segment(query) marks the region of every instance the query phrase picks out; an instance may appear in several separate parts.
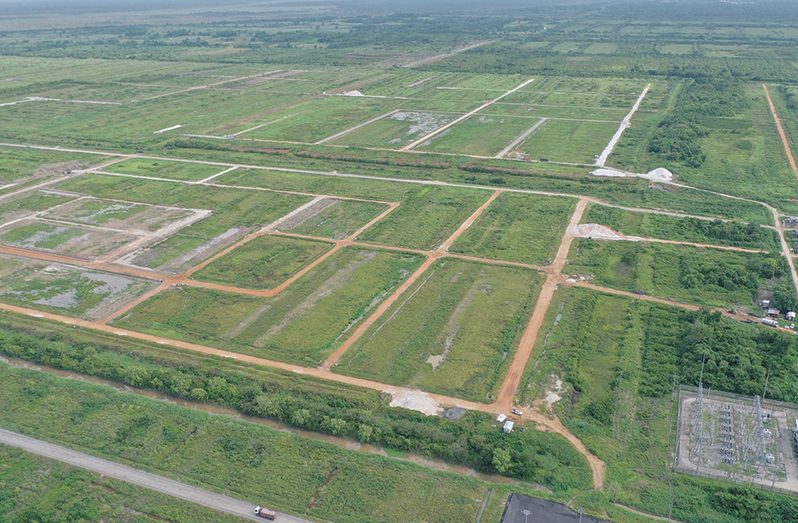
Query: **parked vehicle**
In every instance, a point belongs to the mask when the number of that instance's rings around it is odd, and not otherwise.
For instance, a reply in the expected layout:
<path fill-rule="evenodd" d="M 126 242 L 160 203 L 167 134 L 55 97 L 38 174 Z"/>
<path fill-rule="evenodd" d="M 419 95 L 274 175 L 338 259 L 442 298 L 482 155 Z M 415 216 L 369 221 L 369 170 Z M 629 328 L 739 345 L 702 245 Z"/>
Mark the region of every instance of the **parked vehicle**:
<path fill-rule="evenodd" d="M 514 408 L 511 410 L 512 414 L 519 416 L 523 414 L 521 410 L 517 408 Z"/>
<path fill-rule="evenodd" d="M 277 515 L 276 512 L 261 506 L 256 506 L 254 510 L 256 516 L 263 518 L 267 520 L 275 520 Z"/>

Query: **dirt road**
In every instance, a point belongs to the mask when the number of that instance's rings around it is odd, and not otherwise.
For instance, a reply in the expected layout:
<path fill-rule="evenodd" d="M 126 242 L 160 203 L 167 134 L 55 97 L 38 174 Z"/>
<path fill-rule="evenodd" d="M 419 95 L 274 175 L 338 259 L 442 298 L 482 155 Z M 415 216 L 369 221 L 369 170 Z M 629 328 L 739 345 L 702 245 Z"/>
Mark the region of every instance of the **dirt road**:
<path fill-rule="evenodd" d="M 769 107 L 782 142 L 785 153 L 792 169 L 796 176 L 798 176 L 798 165 L 794 156 L 790 142 L 782 123 L 782 120 L 778 113 L 767 85 L 763 84 L 764 89 Z"/>
<path fill-rule="evenodd" d="M 207 490 L 148 472 L 70 449 L 0 428 L 0 444 L 11 446 L 27 452 L 65 463 L 141 487 L 158 492 L 223 513 L 254 521 L 264 521 L 255 516 L 253 510 L 256 502 L 242 500 Z M 277 520 L 281 522 L 294 523 L 310 523 L 312 521 L 283 513 L 279 513 Z"/>

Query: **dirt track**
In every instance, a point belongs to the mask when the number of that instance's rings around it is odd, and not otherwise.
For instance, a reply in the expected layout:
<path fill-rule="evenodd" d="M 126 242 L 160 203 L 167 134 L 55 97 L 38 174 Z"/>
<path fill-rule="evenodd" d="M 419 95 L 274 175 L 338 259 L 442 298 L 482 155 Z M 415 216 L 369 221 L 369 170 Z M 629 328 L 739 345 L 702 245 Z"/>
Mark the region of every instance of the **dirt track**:
<path fill-rule="evenodd" d="M 798 166 L 790 144 L 789 139 L 783 126 L 781 118 L 778 113 L 767 85 L 763 84 L 764 89 L 769 107 L 773 117 L 784 148 L 785 153 L 792 169 L 796 176 L 798 176 Z"/>

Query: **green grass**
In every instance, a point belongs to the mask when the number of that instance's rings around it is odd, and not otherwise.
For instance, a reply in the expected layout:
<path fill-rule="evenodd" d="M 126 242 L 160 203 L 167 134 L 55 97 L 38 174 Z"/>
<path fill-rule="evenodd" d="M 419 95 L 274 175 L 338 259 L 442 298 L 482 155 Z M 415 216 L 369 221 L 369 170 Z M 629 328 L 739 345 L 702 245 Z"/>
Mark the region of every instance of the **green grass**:
<path fill-rule="evenodd" d="M 459 114 L 436 112 L 416 107 L 416 110 L 404 110 L 365 126 L 335 140 L 334 143 L 363 147 L 374 147 L 398 149 L 414 141 L 457 118 Z M 461 104 L 454 104 L 454 106 L 443 108 L 453 111 L 461 111 Z M 418 105 L 418 101 L 413 103 Z"/>
<path fill-rule="evenodd" d="M 48 250 L 54 250 L 65 243 L 86 233 L 85 231 L 77 228 L 41 222 L 32 222 L 11 227 L 0 234 L 0 241 L 7 243 Z"/>
<path fill-rule="evenodd" d="M 658 214 L 632 212 L 599 205 L 590 205 L 582 221 L 584 223 L 599 223 L 627 235 L 717 245 L 733 246 L 778 252 L 780 248 L 777 232 L 755 225 L 733 222 L 711 221 L 689 218 L 684 218 Z"/>
<path fill-rule="evenodd" d="M 423 249 L 433 249 L 441 245 L 490 195 L 486 191 L 464 190 L 437 187 L 417 186 L 403 198 L 399 207 L 382 220 L 359 236 L 359 240 L 404 247 Z"/>
<path fill-rule="evenodd" d="M 489 156 L 496 155 L 516 137 L 533 125 L 536 121 L 525 118 L 515 118 L 507 116 L 496 116 L 476 115 L 463 121 L 437 136 L 429 144 L 418 146 L 419 150 Z"/>
<path fill-rule="evenodd" d="M 200 181 L 226 169 L 219 166 L 180 162 L 135 158 L 114 164 L 104 169 L 108 172 L 133 175 L 189 181 Z"/>
<path fill-rule="evenodd" d="M 192 275 L 193 279 L 252 289 L 270 289 L 277 286 L 312 261 L 331 248 L 331 244 L 315 241 L 275 236 L 262 236 L 255 239 L 216 260 Z"/>
<path fill-rule="evenodd" d="M 221 522 L 238 522 L 242 520 L 139 487 L 5 446 L 0 445 L 0 515 L 7 523 L 26 523 L 36 521 L 46 521 L 54 523 L 77 521 L 114 521 L 123 523 L 144 522 L 159 523 L 164 521 Z"/>
<path fill-rule="evenodd" d="M 496 200 L 454 244 L 450 250 L 454 252 L 496 259 L 522 262 L 534 264 L 546 264 L 552 261 L 575 205 L 572 199 L 542 196 L 503 193 Z"/>
<path fill-rule="evenodd" d="M 419 256 L 351 248 L 336 253 L 274 298 L 260 298 L 184 287 L 164 292 L 140 305 L 115 323 L 119 325 L 172 338 L 208 344 L 273 359 L 317 366 L 368 313 L 420 263 Z"/>
<path fill-rule="evenodd" d="M 269 116 L 267 122 L 274 122 L 245 134 L 241 137 L 271 140 L 282 140 L 304 142 L 314 142 L 320 140 L 394 109 L 400 105 L 401 101 L 385 99 L 333 96 L 309 101 L 298 106 L 287 108 L 282 112 Z"/>
<path fill-rule="evenodd" d="M 31 184 L 33 180 L 44 181 L 45 179 L 63 175 L 64 170 L 70 168 L 79 168 L 103 161 L 104 157 L 99 155 L 86 155 L 78 153 L 71 153 L 52 151 L 41 151 L 16 148 L 0 147 L 0 185 L 16 183 L 15 187 L 6 189 L 1 192 L 17 190 Z"/>
<path fill-rule="evenodd" d="M 786 262 L 781 256 L 742 253 L 673 245 L 619 241 L 597 241 L 586 239 L 579 239 L 574 242 L 565 272 L 574 275 L 589 275 L 595 283 L 622 290 L 643 292 L 654 295 L 703 306 L 752 308 L 758 292 L 775 288 L 787 274 Z"/>
<path fill-rule="evenodd" d="M 343 239 L 353 234 L 372 219 L 388 208 L 384 204 L 349 200 L 339 200 L 333 205 L 328 207 L 318 214 L 307 220 L 297 227 L 291 228 L 290 232 L 300 234 L 335 239 Z"/>
<path fill-rule="evenodd" d="M 534 159 L 566 162 L 593 163 L 596 157 L 603 151 L 619 125 L 612 123 L 559 120 L 549 120 L 543 125 L 517 149 Z"/>
<path fill-rule="evenodd" d="M 37 212 L 44 211 L 52 207 L 74 200 L 76 198 L 71 196 L 57 195 L 38 192 L 29 192 L 21 196 L 0 202 L 0 223 L 5 223 L 11 220 Z"/>
<path fill-rule="evenodd" d="M 335 371 L 401 385 L 487 402 L 493 400 L 524 328 L 541 284 L 541 277 L 533 271 L 447 259 L 437 262 L 350 348 L 336 367 Z"/>
<path fill-rule="evenodd" d="M 347 450 L 328 443 L 305 439 L 267 427 L 223 416 L 213 415 L 117 391 L 111 388 L 56 377 L 36 371 L 16 369 L 0 363 L 0 392 L 10 407 L 4 410 L 3 427 L 155 472 L 282 510 L 324 521 L 331 517 L 340 522 L 403 521 L 464 521 L 473 519 L 488 491 L 493 490 L 486 515 L 491 521 L 498 519 L 504 500 L 511 489 L 532 492 L 529 486 L 491 483 L 462 475 L 441 472 L 399 460 Z"/>

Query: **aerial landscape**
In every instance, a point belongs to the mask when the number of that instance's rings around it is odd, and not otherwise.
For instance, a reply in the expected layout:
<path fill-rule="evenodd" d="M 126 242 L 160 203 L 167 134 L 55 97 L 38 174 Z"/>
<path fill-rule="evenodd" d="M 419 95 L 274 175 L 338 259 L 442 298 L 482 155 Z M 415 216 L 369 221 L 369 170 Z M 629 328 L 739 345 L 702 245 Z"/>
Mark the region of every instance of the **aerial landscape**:
<path fill-rule="evenodd" d="M 493 3 L 470 0 L 0 0 L 0 523 L 281 521 L 294 523 L 461 522 L 772 523 L 798 521 L 798 6 L 787 0 L 503 0 Z"/>

